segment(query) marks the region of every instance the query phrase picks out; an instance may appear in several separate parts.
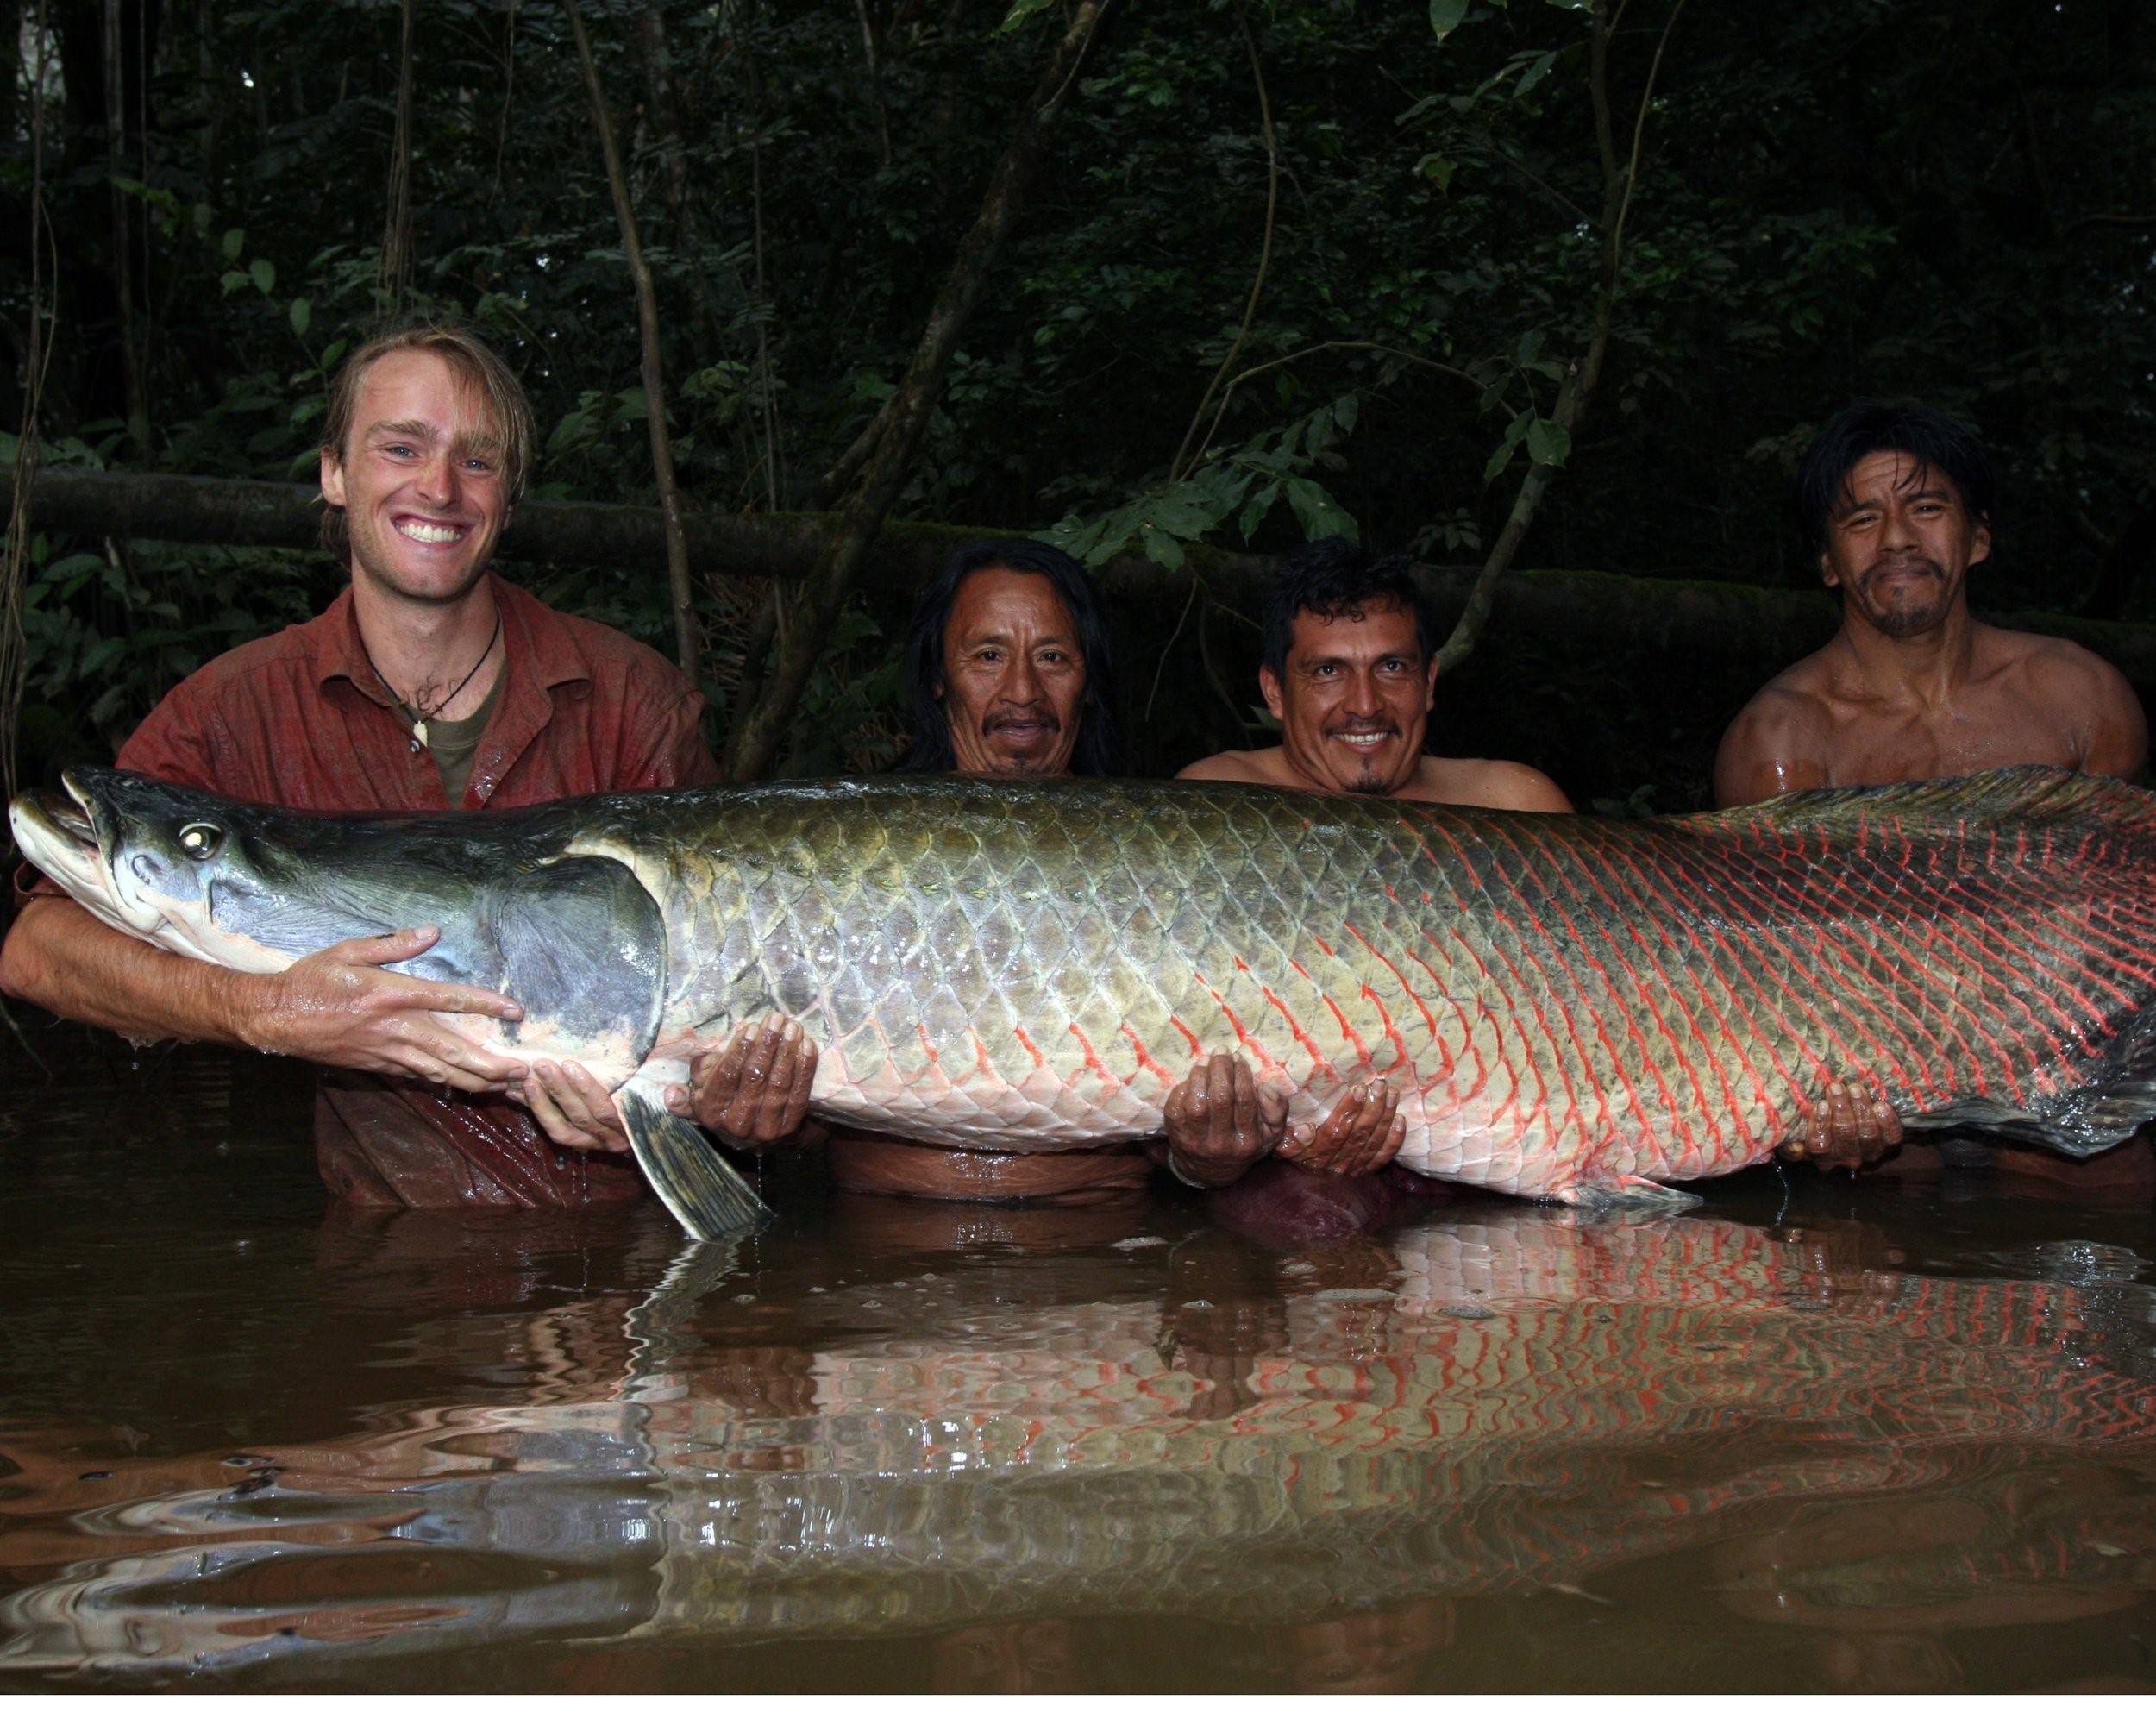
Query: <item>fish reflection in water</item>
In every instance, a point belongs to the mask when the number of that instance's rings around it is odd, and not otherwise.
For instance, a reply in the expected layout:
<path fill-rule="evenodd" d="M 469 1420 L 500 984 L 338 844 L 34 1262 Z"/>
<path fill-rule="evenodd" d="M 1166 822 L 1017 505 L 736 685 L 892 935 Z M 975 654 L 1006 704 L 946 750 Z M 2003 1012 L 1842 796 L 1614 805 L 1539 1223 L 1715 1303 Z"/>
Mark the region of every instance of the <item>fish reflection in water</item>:
<path fill-rule="evenodd" d="M 2156 1589 L 2156 1391 L 2149 1382 L 2150 1290 L 2138 1283 L 1923 1278 L 1893 1269 L 1877 1234 L 1856 1223 L 1777 1233 L 1706 1216 L 1607 1224 L 1519 1208 L 1459 1209 L 1381 1239 L 1341 1239 L 1260 1262 L 1219 1227 L 1149 1237 L 1157 1211 L 981 1213 L 841 1195 L 821 1238 L 697 1249 L 549 1305 L 517 1253 L 446 1252 L 419 1217 L 324 1236 L 320 1274 L 387 1307 L 408 1350 L 473 1353 L 423 1278 L 510 1278 L 503 1402 L 395 1407 L 349 1436 L 133 1465 L 85 1481 L 64 1433 L 0 1432 L 16 1472 L 0 1506 L 0 1565 L 26 1581 L 0 1619 L 0 1671 L 136 1670 L 273 1662 L 281 1681 L 328 1680 L 363 1661 L 520 1646 L 550 1649 L 526 1681 L 624 1681 L 657 1651 L 916 1637 L 926 1651 L 916 1680 L 962 1689 L 1084 1686 L 1088 1651 L 1119 1624 L 1167 1617 L 1257 1633 L 1269 1681 L 1296 1688 L 1411 1687 L 1440 1681 L 1463 1601 L 1545 1590 L 1609 1604 L 1627 1563 L 1701 1553 L 1689 1612 L 1705 1637 L 1773 1625 L 1813 1637 L 1820 1680 L 1865 1687 L 1959 1681 L 1949 1634 L 2144 1609 Z"/>

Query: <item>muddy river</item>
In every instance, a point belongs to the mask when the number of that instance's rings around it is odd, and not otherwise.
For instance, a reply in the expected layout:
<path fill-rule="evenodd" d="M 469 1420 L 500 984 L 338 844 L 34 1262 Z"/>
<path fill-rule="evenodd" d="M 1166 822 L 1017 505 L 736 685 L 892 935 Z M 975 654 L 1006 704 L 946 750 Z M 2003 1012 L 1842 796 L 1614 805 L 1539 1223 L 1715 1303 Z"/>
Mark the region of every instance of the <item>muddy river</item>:
<path fill-rule="evenodd" d="M 1705 1208 L 1676 1219 L 1614 1224 L 1472 1196 L 1365 1226 L 1321 1199 L 1159 1192 L 1112 1210 L 1006 1212 L 831 1194 L 804 1167 L 769 1171 L 780 1225 L 743 1245 L 688 1246 L 656 1204 L 611 1214 L 361 1214 L 329 1208 L 313 1175 L 305 1084 L 276 1063 L 210 1051 L 150 1051 L 62 1027 L 0 1047 L 0 1689 L 24 1692 L 149 1690 L 2135 1690 L 2156 1686 L 2156 1233 L 2147 1178 L 2075 1182 L 1952 1167 L 1842 1179 L 1761 1170 L 1705 1188 Z"/>

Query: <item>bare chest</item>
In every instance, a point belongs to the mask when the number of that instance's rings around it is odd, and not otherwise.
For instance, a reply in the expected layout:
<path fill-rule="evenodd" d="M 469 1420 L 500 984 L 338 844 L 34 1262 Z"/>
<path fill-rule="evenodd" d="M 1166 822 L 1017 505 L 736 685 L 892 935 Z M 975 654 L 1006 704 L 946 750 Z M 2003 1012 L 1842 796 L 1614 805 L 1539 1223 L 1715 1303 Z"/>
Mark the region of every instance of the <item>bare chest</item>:
<path fill-rule="evenodd" d="M 2025 765 L 2079 768 L 2086 750 L 2078 728 L 2061 715 L 2034 706 L 2009 688 L 1974 691 L 1944 708 L 1902 711 L 1883 706 L 1853 708 L 1827 739 L 1828 783 L 1837 785 L 1877 784 L 1965 775 L 1995 768 Z"/>

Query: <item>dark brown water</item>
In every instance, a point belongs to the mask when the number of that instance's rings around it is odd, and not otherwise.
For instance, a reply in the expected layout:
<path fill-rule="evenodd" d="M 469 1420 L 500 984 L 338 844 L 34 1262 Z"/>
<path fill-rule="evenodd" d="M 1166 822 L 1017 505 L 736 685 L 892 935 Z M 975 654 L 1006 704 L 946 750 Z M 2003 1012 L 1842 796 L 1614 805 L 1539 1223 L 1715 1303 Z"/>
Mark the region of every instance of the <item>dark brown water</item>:
<path fill-rule="evenodd" d="M 780 1228 L 740 1246 L 687 1248 L 662 1213 L 359 1216 L 328 1210 L 312 1173 L 304 1093 L 274 1063 L 209 1051 L 148 1052 L 65 1029 L 0 1053 L 0 1685 L 20 1690 L 120 1689 L 2140 1689 L 2156 1685 L 2156 1246 L 2147 1185 L 2107 1195 L 1957 1171 L 1855 1182 L 1760 1171 L 1711 1187 L 1706 1209 L 1668 1221 L 1597 1225 L 1520 1204 L 1472 1201 L 1354 1238 L 1258 1205 L 1230 1218 L 1179 1192 L 1111 1214 L 1004 1212 L 834 1196 L 781 1175 Z"/>

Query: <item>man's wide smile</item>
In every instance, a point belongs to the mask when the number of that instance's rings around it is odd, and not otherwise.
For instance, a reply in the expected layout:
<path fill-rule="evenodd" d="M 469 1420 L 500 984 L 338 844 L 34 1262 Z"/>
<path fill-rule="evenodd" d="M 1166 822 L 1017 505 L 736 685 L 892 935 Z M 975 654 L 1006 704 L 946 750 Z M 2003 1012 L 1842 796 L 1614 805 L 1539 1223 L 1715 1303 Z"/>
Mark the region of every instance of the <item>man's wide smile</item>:
<path fill-rule="evenodd" d="M 467 527 L 451 523 L 432 522 L 415 518 L 402 517 L 395 518 L 393 524 L 401 536 L 419 543 L 430 545 L 455 543 L 467 536 L 470 530 Z"/>

